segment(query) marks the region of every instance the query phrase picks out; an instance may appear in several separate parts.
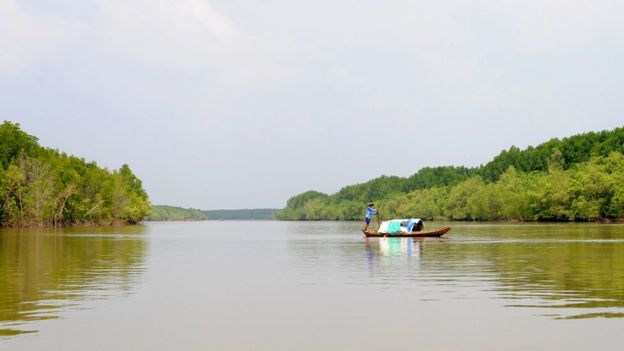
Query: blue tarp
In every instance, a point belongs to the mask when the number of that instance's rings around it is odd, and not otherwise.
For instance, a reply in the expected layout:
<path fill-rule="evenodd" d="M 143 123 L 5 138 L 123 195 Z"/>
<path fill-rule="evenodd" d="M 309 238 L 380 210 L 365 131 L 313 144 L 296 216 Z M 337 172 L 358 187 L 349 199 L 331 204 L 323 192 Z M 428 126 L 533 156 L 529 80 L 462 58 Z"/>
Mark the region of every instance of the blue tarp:
<path fill-rule="evenodd" d="M 413 218 L 409 220 L 407 224 L 407 232 L 412 232 L 413 228 L 420 220 L 421 219 L 417 219 Z"/>

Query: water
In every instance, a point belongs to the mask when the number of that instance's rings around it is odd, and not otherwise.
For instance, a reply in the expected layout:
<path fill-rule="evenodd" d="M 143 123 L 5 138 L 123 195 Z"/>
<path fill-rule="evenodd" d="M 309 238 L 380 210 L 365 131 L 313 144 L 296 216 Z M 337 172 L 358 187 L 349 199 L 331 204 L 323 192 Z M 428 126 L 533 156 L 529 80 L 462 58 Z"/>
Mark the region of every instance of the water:
<path fill-rule="evenodd" d="M 624 225 L 581 224 L 450 224 L 454 228 L 442 239 L 363 238 L 359 231 L 361 224 L 348 222 L 220 222 L 151 223 L 138 227 L 11 231 L 0 231 L 0 350 L 295 350 L 368 350 L 393 349 L 452 350 L 526 350 L 531 349 L 568 350 L 620 350 L 624 344 Z M 449 223 L 427 223 L 427 230 Z"/>

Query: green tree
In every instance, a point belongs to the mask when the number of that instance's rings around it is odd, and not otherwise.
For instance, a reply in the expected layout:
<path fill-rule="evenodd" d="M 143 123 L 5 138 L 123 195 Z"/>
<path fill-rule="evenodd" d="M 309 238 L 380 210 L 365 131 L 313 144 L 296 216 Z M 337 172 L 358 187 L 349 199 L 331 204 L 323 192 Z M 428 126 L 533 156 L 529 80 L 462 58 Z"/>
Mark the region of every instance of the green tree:
<path fill-rule="evenodd" d="M 136 223 L 145 217 L 150 208 L 149 200 L 140 180 L 135 176 L 127 165 L 123 165 L 119 171 L 112 172 L 97 166 L 94 162 L 88 163 L 83 159 L 61 153 L 55 150 L 39 146 L 36 138 L 20 130 L 19 125 L 5 121 L 0 127 L 0 226 L 39 226 L 126 223 Z"/>
<path fill-rule="evenodd" d="M 615 219 L 624 217 L 624 194 L 621 188 L 624 183 L 624 128 L 617 128 L 611 131 L 591 132 L 560 139 L 552 139 L 535 147 L 531 146 L 523 150 L 515 146 L 503 151 L 487 164 L 477 168 L 455 167 L 426 167 L 409 177 L 382 176 L 360 184 L 348 185 L 331 195 L 311 191 L 289 198 L 286 208 L 277 213 L 278 219 L 361 219 L 365 204 L 370 201 L 377 203 L 385 217 L 412 217 L 463 220 L 475 220 L 562 221 Z"/>
<path fill-rule="evenodd" d="M 8 121 L 4 121 L 0 126 L 0 163 L 5 170 L 7 168 L 11 160 L 16 158 L 22 153 L 29 156 L 33 156 L 38 152 L 40 148 L 35 137 L 24 132 L 20 129 L 20 125 L 16 123 L 12 123 Z"/>

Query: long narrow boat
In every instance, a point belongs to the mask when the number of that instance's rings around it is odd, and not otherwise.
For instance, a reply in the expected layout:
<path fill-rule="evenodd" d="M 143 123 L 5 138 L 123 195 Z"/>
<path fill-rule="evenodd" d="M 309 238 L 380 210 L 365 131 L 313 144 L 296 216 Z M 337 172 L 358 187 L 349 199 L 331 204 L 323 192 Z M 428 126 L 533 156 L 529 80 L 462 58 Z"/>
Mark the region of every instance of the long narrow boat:
<path fill-rule="evenodd" d="M 385 237 L 383 236 L 392 237 L 439 237 L 451 230 L 451 227 L 445 227 L 434 230 L 428 231 L 419 231 L 407 233 L 393 234 L 377 233 L 379 232 L 362 231 L 366 237 Z"/>

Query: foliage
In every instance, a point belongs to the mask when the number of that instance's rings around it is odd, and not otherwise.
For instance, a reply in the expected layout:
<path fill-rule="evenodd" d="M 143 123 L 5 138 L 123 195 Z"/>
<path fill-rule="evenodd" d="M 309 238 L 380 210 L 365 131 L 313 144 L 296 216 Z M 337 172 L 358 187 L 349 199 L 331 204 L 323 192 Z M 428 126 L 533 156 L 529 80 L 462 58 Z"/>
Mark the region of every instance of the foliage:
<path fill-rule="evenodd" d="M 132 224 L 140 221 L 147 215 L 151 206 L 141 181 L 133 174 L 128 165 L 124 165 L 118 170 L 111 171 L 99 167 L 93 162 L 89 163 L 82 159 L 39 146 L 36 138 L 22 131 L 18 124 L 5 121 L 0 127 L 0 226 L 22 227 L 35 226 L 59 226 L 124 223 Z"/>
<path fill-rule="evenodd" d="M 280 211 L 275 214 L 277 219 L 288 220 L 302 220 L 307 218 L 304 212 L 304 207 L 308 202 L 312 202 L 316 200 L 324 200 L 328 198 L 328 195 L 320 192 L 314 191 L 308 191 L 292 197 L 287 201 L 287 206 L 284 210 Z M 308 209 L 310 206 L 308 204 Z"/>
<path fill-rule="evenodd" d="M 495 181 L 511 166 L 522 172 L 547 171 L 553 152 L 557 153 L 563 169 L 568 169 L 579 163 L 587 162 L 593 156 L 607 156 L 612 152 L 624 153 L 624 128 L 617 128 L 611 131 L 591 132 L 577 135 L 562 139 L 552 139 L 535 147 L 529 147 L 523 151 L 513 145 L 509 150 L 504 150 L 490 162 L 480 168 L 477 173 L 486 181 Z"/>
<path fill-rule="evenodd" d="M 270 220 L 275 219 L 275 215 L 276 209 L 246 209 L 224 210 L 203 210 L 161 205 L 155 205 L 145 220 L 152 221 L 176 221 L 199 220 Z"/>
<path fill-rule="evenodd" d="M 536 147 L 530 147 L 523 151 L 516 147 L 502 152 L 486 165 L 478 168 L 454 167 L 424 168 L 410 177 L 383 176 L 361 184 L 350 185 L 331 195 L 310 191 L 291 198 L 285 208 L 276 213 L 276 218 L 284 220 L 314 220 L 363 219 L 366 202 L 375 201 L 383 218 L 409 217 L 416 216 L 427 219 L 543 221 L 587 221 L 624 218 L 624 206 L 624 128 L 618 128 L 609 132 L 588 133 L 562 139 L 553 139 Z"/>
<path fill-rule="evenodd" d="M 148 215 L 145 219 L 149 221 L 176 221 L 199 220 L 203 220 L 207 219 L 206 213 L 198 209 L 176 207 L 172 206 L 160 205 L 154 205 Z"/>
<path fill-rule="evenodd" d="M 275 219 L 275 215 L 276 209 L 236 209 L 232 210 L 207 210 L 201 211 L 206 215 L 206 219 L 211 220 L 270 220 Z"/>

